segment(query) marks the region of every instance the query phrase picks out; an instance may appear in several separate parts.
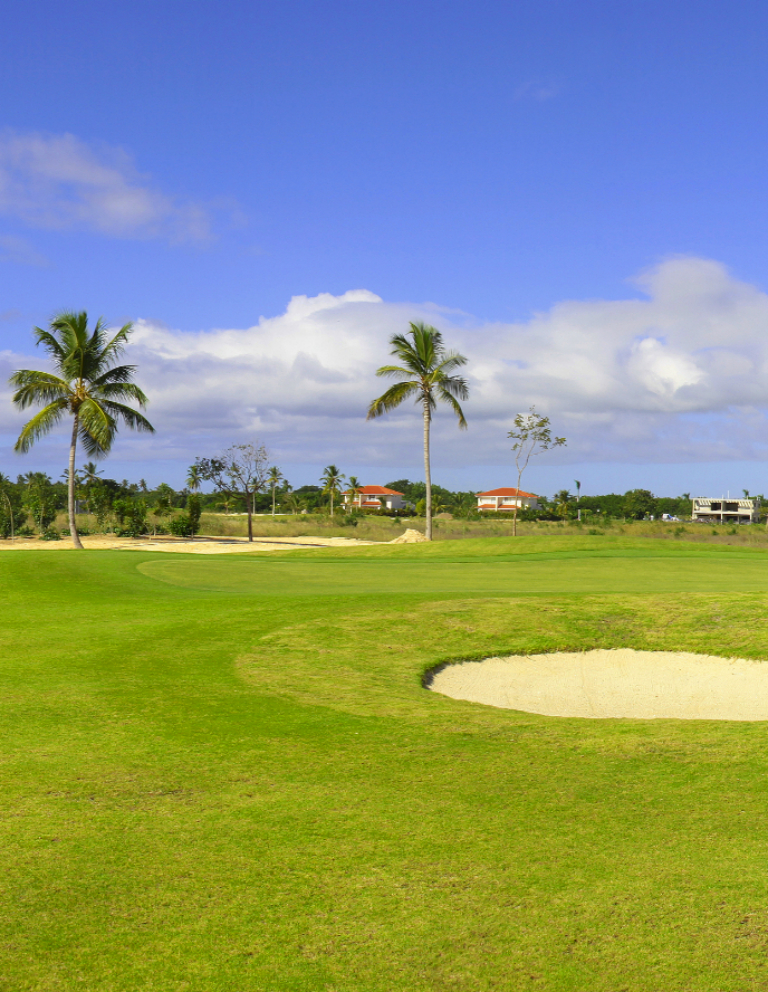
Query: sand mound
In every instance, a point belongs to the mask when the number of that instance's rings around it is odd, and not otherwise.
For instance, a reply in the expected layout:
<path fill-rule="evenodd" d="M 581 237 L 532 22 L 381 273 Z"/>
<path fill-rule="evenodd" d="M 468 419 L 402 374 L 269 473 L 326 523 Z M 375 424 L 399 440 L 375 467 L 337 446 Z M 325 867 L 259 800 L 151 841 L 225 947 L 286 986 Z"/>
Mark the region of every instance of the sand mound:
<path fill-rule="evenodd" d="M 391 544 L 406 544 L 427 542 L 426 536 L 422 533 L 414 529 L 408 528 L 403 534 L 389 542 Z"/>
<path fill-rule="evenodd" d="M 665 718 L 752 721 L 768 720 L 768 663 L 683 653 L 638 651 L 621 649 L 500 658 L 447 666 L 434 675 L 430 689 L 453 698 L 551 716 L 595 718 Z"/>

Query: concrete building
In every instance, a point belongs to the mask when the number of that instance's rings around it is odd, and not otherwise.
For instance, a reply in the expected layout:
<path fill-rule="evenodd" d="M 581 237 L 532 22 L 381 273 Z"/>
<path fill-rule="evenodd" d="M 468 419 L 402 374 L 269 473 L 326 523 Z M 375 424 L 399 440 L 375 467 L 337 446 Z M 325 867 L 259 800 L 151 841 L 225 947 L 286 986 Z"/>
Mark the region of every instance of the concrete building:
<path fill-rule="evenodd" d="M 758 498 L 710 498 L 694 497 L 692 501 L 692 521 L 716 523 L 754 523 L 758 522 L 761 505 Z"/>

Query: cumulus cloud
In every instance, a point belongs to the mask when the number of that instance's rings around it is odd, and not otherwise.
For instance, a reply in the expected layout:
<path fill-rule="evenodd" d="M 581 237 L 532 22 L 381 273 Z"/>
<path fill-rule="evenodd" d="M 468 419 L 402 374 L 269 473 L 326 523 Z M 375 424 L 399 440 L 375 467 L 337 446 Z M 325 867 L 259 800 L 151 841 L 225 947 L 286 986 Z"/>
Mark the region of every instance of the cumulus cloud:
<path fill-rule="evenodd" d="M 407 328 L 409 321 L 423 320 L 442 329 L 447 343 L 467 355 L 471 397 L 465 406 L 470 431 L 460 433 L 449 409 L 439 410 L 435 424 L 435 467 L 510 466 L 508 431 L 515 414 L 533 405 L 550 416 L 556 433 L 568 437 L 568 447 L 552 454 L 548 461 L 685 462 L 768 458 L 768 294 L 733 277 L 720 263 L 694 258 L 667 260 L 636 280 L 638 293 L 621 300 L 569 300 L 517 324 L 486 324 L 436 306 L 387 302 L 368 290 L 294 297 L 282 315 L 262 318 L 248 329 L 173 330 L 149 320 L 138 320 L 129 356 L 139 367 L 138 380 L 151 398 L 151 418 L 159 432 L 152 440 L 119 441 L 142 457 L 193 459 L 198 454 L 212 454 L 231 443 L 257 438 L 266 442 L 279 464 L 398 466 L 417 472 L 420 458 L 420 410 L 409 404 L 377 421 L 365 422 L 368 405 L 388 384 L 375 376 L 375 369 L 389 360 L 388 337 Z M 0 354 L 0 367 L 22 359 Z"/>
<path fill-rule="evenodd" d="M 153 186 L 147 177 L 138 173 L 132 160 L 123 150 L 100 145 L 91 146 L 70 133 L 59 135 L 6 131 L 0 134 L 0 214 L 15 218 L 30 226 L 54 230 L 77 229 L 126 238 L 166 238 L 173 241 L 200 241 L 210 236 L 209 210 L 200 204 L 179 202 Z"/>

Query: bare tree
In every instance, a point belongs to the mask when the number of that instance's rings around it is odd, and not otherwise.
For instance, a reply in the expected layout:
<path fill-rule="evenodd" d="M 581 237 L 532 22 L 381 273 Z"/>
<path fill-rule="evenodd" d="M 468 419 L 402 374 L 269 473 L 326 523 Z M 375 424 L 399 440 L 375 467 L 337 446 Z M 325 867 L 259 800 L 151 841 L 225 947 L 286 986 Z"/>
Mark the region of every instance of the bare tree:
<path fill-rule="evenodd" d="M 516 536 L 517 517 L 520 500 L 520 488 L 522 476 L 532 456 L 539 451 L 566 445 L 566 439 L 562 437 L 552 437 L 549 417 L 539 415 L 536 411 L 535 406 L 531 406 L 528 414 L 518 414 L 515 419 L 513 429 L 507 434 L 514 442 L 511 449 L 515 455 L 515 463 L 518 471 L 517 490 L 517 498 L 514 508 L 513 535 Z"/>
<path fill-rule="evenodd" d="M 223 495 L 244 497 L 248 518 L 248 539 L 253 542 L 253 531 L 252 518 L 254 510 L 255 495 L 264 490 L 267 484 L 269 456 L 265 447 L 259 444 L 242 444 L 230 446 L 218 459 L 198 458 L 193 467 L 199 470 L 200 478 L 211 482 L 216 490 Z"/>

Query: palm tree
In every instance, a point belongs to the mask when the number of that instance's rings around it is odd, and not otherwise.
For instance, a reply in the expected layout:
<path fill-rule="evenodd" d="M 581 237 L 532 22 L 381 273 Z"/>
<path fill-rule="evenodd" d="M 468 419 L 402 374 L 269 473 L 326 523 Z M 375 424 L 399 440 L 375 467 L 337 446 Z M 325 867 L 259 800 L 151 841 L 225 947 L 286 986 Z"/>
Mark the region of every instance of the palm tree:
<path fill-rule="evenodd" d="M 100 470 L 99 470 L 95 462 L 90 461 L 85 463 L 82 469 L 83 477 L 87 486 L 98 481 L 98 476 L 104 473 Z"/>
<path fill-rule="evenodd" d="M 132 330 L 131 322 L 125 325 L 110 339 L 103 319 L 99 318 L 92 332 L 88 331 L 87 312 L 61 312 L 51 320 L 48 331 L 35 327 L 36 345 L 42 345 L 52 359 L 55 374 L 31 370 L 15 371 L 9 381 L 16 389 L 12 401 L 21 410 L 34 405 L 44 406 L 23 428 L 14 449 L 26 453 L 37 440 L 49 433 L 68 412 L 73 418 L 69 458 L 68 499 L 69 526 L 75 548 L 83 548 L 76 529 L 75 510 L 75 461 L 78 438 L 89 457 L 100 458 L 110 451 L 120 421 L 133 430 L 155 432 L 145 416 L 122 401 L 131 400 L 144 409 L 148 398 L 132 380 L 135 366 L 115 364 L 123 350 Z"/>
<path fill-rule="evenodd" d="M 203 481 L 203 477 L 201 473 L 200 465 L 194 464 L 189 468 L 186 480 L 186 484 L 189 489 L 190 490 L 195 493 L 199 492 Z"/>
<path fill-rule="evenodd" d="M 360 485 L 358 477 L 354 476 L 350 476 L 348 479 L 348 486 L 347 493 L 350 497 L 349 505 L 347 508 L 355 509 L 356 505 L 355 500 L 362 493 L 362 488 Z"/>
<path fill-rule="evenodd" d="M 432 540 L 432 497 L 430 455 L 430 423 L 438 400 L 445 402 L 452 408 L 458 419 L 460 429 L 466 429 L 467 424 L 458 399 L 467 400 L 469 393 L 468 384 L 464 378 L 451 374 L 468 361 L 462 354 L 445 350 L 440 332 L 432 326 L 411 322 L 408 335 L 395 335 L 389 340 L 392 347 L 391 354 L 400 360 L 400 365 L 383 366 L 376 371 L 377 376 L 390 377 L 402 380 L 388 389 L 383 395 L 371 403 L 366 419 L 372 419 L 396 408 L 406 399 L 413 396 L 417 404 L 421 404 L 423 413 L 423 437 L 426 484 L 426 520 L 425 535 L 428 540 Z"/>
<path fill-rule="evenodd" d="M 556 511 L 561 517 L 566 517 L 569 513 L 571 504 L 574 498 L 568 490 L 563 489 L 555 493 L 554 498 L 556 506 Z"/>
<path fill-rule="evenodd" d="M 329 465 L 324 470 L 321 480 L 324 484 L 322 492 L 330 495 L 330 516 L 333 517 L 334 513 L 334 495 L 339 493 L 345 477 L 341 473 L 339 469 L 334 465 Z"/>
<path fill-rule="evenodd" d="M 230 513 L 236 501 L 232 496 L 226 495 L 215 505 L 223 509 L 226 514 Z"/>
<path fill-rule="evenodd" d="M 272 492 L 272 516 L 275 517 L 275 499 L 276 489 L 281 482 L 285 481 L 280 469 L 276 466 L 273 466 L 269 468 L 266 481 Z"/>

